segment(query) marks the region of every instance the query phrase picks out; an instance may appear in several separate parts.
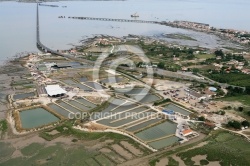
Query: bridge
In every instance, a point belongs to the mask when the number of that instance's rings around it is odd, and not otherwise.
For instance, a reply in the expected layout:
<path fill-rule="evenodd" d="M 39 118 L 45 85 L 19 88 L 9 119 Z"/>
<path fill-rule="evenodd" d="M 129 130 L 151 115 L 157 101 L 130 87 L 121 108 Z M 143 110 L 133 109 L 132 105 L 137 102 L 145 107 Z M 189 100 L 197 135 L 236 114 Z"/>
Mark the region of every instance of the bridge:
<path fill-rule="evenodd" d="M 75 61 L 82 62 L 90 64 L 94 64 L 94 62 L 86 59 L 78 58 L 73 57 L 72 55 L 61 53 L 58 51 L 51 49 L 47 47 L 43 44 L 42 43 L 40 40 L 40 35 L 39 18 L 39 6 L 37 3 L 37 10 L 36 27 L 36 41 L 38 49 L 40 49 L 45 52 L 46 52 L 60 56 L 70 59 Z"/>
<path fill-rule="evenodd" d="M 68 17 L 69 19 L 73 19 L 88 20 L 93 20 L 104 21 L 108 21 L 123 22 L 127 22 L 136 23 L 140 23 L 155 24 L 161 24 L 161 22 L 153 21 L 137 20 L 121 19 L 104 18 L 103 18 L 87 17 Z"/>

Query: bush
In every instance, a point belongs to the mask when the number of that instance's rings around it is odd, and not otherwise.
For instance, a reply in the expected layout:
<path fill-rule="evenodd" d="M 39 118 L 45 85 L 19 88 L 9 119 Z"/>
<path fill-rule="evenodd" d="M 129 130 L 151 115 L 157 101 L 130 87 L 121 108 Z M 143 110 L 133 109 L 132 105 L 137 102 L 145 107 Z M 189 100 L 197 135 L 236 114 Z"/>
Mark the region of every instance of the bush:
<path fill-rule="evenodd" d="M 208 165 L 209 163 L 210 162 L 204 159 L 202 160 L 200 160 L 200 165 Z"/>
<path fill-rule="evenodd" d="M 241 113 L 244 109 L 242 106 L 238 108 L 238 109 Z"/>
<path fill-rule="evenodd" d="M 228 122 L 228 127 L 232 127 L 236 129 L 241 129 L 241 123 L 237 121 L 232 121 Z"/>
<path fill-rule="evenodd" d="M 160 101 L 153 102 L 155 103 L 152 105 L 157 106 L 167 102 L 171 102 L 171 99 L 168 98 Z"/>
<path fill-rule="evenodd" d="M 2 120 L 1 122 L 0 120 L 0 131 L 5 132 L 6 132 L 8 128 L 8 124 L 6 120 Z"/>
<path fill-rule="evenodd" d="M 77 142 L 79 140 L 75 139 L 72 139 L 72 142 Z"/>
<path fill-rule="evenodd" d="M 216 114 L 223 115 L 225 115 L 225 111 L 223 110 L 219 110 L 221 111 L 216 112 Z"/>
<path fill-rule="evenodd" d="M 198 117 L 198 121 L 205 121 L 205 117 L 201 116 L 202 117 Z"/>
<path fill-rule="evenodd" d="M 243 120 L 242 124 L 241 122 L 242 126 L 247 127 L 245 126 L 249 127 L 250 125 L 250 123 L 249 122 L 245 120 L 244 122 Z"/>

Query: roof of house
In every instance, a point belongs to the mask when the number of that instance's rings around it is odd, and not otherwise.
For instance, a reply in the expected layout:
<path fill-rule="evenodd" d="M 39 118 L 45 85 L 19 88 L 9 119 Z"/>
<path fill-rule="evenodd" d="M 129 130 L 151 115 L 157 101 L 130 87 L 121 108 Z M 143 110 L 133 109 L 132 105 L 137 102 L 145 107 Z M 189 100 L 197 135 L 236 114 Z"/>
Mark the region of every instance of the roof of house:
<path fill-rule="evenodd" d="M 184 129 L 186 130 L 182 131 L 183 135 L 184 135 L 194 132 L 190 129 Z"/>
<path fill-rule="evenodd" d="M 50 96 L 58 95 L 63 94 L 67 92 L 58 85 L 47 85 L 45 88 L 49 96 Z"/>
<path fill-rule="evenodd" d="M 204 124 L 210 126 L 215 126 L 215 124 L 211 122 L 206 121 Z"/>
<path fill-rule="evenodd" d="M 203 97 L 203 95 L 199 93 L 195 92 L 195 91 L 190 89 L 189 92 L 189 94 L 195 97 L 199 98 Z"/>

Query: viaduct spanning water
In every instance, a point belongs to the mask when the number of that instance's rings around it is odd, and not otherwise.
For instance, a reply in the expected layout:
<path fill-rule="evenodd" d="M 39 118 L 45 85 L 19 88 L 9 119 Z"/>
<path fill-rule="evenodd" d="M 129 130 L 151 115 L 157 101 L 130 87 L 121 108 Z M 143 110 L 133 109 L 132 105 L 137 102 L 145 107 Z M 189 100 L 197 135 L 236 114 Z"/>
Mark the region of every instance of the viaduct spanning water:
<path fill-rule="evenodd" d="M 37 11 L 36 26 L 36 40 L 38 49 L 40 49 L 44 51 L 44 52 L 48 52 L 53 54 L 65 57 L 79 62 L 85 62 L 91 64 L 95 63 L 94 62 L 86 59 L 79 58 L 75 58 L 72 56 L 68 54 L 64 54 L 57 51 L 49 48 L 47 47 L 43 44 L 42 43 L 40 40 L 40 34 L 39 19 L 39 6 L 37 3 Z"/>
<path fill-rule="evenodd" d="M 138 20 L 121 19 L 103 18 L 87 17 L 86 17 L 67 17 L 73 19 L 89 20 L 105 21 L 109 21 L 122 22 L 126 22 L 141 23 L 156 24 L 161 24 L 161 22 L 154 21 Z"/>
<path fill-rule="evenodd" d="M 39 18 L 39 6 L 37 3 L 37 8 L 36 29 L 37 27 L 36 32 L 37 47 L 45 52 L 48 52 L 57 55 L 61 56 L 78 61 L 83 62 L 90 63 L 88 64 L 92 64 L 95 62 L 85 59 L 79 58 L 75 58 L 70 55 L 61 53 L 56 50 L 51 49 L 45 46 L 40 40 L 40 35 Z M 69 18 L 76 19 L 87 20 L 91 20 L 108 21 L 125 22 L 142 23 L 155 24 L 159 24 L 162 22 L 153 21 L 137 20 L 121 19 L 103 18 L 85 17 L 67 17 Z"/>

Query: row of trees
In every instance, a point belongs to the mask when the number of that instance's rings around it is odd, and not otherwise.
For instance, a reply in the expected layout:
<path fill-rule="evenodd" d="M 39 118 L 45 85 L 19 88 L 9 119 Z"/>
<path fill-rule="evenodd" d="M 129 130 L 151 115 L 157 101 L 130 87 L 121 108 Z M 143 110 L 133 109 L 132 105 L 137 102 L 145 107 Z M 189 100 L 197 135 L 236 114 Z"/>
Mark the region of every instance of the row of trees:
<path fill-rule="evenodd" d="M 250 125 L 250 123 L 247 121 L 246 120 L 240 123 L 240 122 L 233 120 L 235 121 L 229 121 L 227 125 L 227 127 L 233 128 L 236 129 L 241 129 L 241 127 L 249 127 Z"/>

